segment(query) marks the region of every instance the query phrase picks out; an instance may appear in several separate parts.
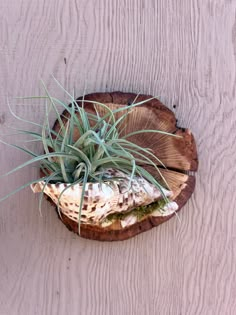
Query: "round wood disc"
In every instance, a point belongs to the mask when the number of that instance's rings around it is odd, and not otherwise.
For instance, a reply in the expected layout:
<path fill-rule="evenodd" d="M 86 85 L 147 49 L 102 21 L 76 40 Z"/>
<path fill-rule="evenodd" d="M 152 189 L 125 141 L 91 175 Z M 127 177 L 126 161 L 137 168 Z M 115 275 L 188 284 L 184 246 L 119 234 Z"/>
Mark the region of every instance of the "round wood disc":
<path fill-rule="evenodd" d="M 166 169 L 160 168 L 162 173 L 174 194 L 174 200 L 178 205 L 178 211 L 183 207 L 193 192 L 195 185 L 195 176 L 193 175 L 197 170 L 198 166 L 198 162 L 196 146 L 194 138 L 190 130 L 178 127 L 174 113 L 165 106 L 157 99 L 148 100 L 153 97 L 146 95 L 138 95 L 130 93 L 114 92 L 110 93 L 96 93 L 87 95 L 83 97 L 85 110 L 93 113 L 95 110 L 92 101 L 103 103 L 113 109 L 126 105 L 146 100 L 148 101 L 143 104 L 132 109 L 132 111 L 124 122 L 123 134 L 143 129 L 151 129 L 160 130 L 179 135 L 182 137 L 172 137 L 155 133 L 145 133 L 130 137 L 129 140 L 143 147 L 151 148 L 155 154 L 165 165 Z M 150 215 L 144 217 L 139 221 L 127 227 L 123 228 L 119 222 L 106 227 L 95 225 L 81 224 L 80 236 L 86 238 L 103 241 L 115 241 L 128 239 L 138 234 L 148 230 L 170 219 L 174 214 L 168 216 L 158 217 Z M 62 222 L 72 231 L 78 234 L 78 224 L 62 213 L 61 216 Z M 57 120 L 52 128 L 59 132 L 59 125 Z M 65 110 L 61 116 L 63 120 L 70 115 Z M 97 110 L 99 110 L 101 115 L 106 111 L 97 105 Z M 74 139 L 78 138 L 78 132 L 75 128 Z M 81 105 L 82 97 L 77 99 L 79 105 Z M 188 174 L 191 170 L 191 175 Z"/>

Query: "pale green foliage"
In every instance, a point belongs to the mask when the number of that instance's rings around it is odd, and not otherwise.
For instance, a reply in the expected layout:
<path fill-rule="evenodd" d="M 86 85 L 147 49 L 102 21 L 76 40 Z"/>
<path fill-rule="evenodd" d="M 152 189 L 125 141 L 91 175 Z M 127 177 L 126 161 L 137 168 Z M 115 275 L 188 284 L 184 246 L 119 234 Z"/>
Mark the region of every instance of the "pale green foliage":
<path fill-rule="evenodd" d="M 78 183 L 83 184 L 83 189 L 80 207 L 80 216 L 81 214 L 85 184 L 88 182 L 107 182 L 106 174 L 105 170 L 109 168 L 115 168 L 129 175 L 130 179 L 130 189 L 132 189 L 132 180 L 134 176 L 139 176 L 143 177 L 153 184 L 162 192 L 162 187 L 155 177 L 145 170 L 144 165 L 152 166 L 161 175 L 159 170 L 156 164 L 164 166 L 162 162 L 154 155 L 150 149 L 141 147 L 129 141 L 129 137 L 136 134 L 134 133 L 120 137 L 120 126 L 132 109 L 148 101 L 148 100 L 131 104 L 112 111 L 109 107 L 95 101 L 91 102 L 95 109 L 95 114 L 88 113 L 84 108 L 84 101 L 76 101 L 74 96 L 65 91 L 59 82 L 55 79 L 57 83 L 64 91 L 69 96 L 70 106 L 63 102 L 51 96 L 43 83 L 46 95 L 42 97 L 30 97 L 33 99 L 45 99 L 45 117 L 42 125 L 25 120 L 17 116 L 12 112 L 14 117 L 24 122 L 39 126 L 42 129 L 40 133 L 34 132 L 27 130 L 19 130 L 19 134 L 25 134 L 32 137 L 32 141 L 37 141 L 43 145 L 44 153 L 39 155 L 24 147 L 14 145 L 1 141 L 3 143 L 7 144 L 25 152 L 30 155 L 31 159 L 2 176 L 8 175 L 22 168 L 39 161 L 39 167 L 45 176 L 20 187 L 15 191 L 0 199 L 0 201 L 5 199 L 14 193 L 34 183 L 44 180 L 45 184 L 61 182 L 68 183 L 69 187 Z M 53 112 L 56 116 L 60 130 L 57 132 L 50 127 L 49 120 L 49 116 Z M 166 132 L 155 130 L 139 130 L 136 133 L 160 133 L 171 136 L 175 136 Z M 61 117 L 57 108 L 59 104 L 67 112 L 67 116 Z M 100 118 L 97 108 L 100 106 L 106 109 L 106 114 Z M 75 142 L 73 135 L 75 127 L 79 130 L 80 137 Z M 117 112 L 122 112 L 122 116 L 118 119 L 114 118 Z M 109 181 L 114 180 L 119 180 L 119 178 L 109 178 Z M 43 192 L 40 198 L 40 205 L 42 198 Z M 163 193 L 163 198 L 168 201 Z M 58 204 L 60 199 L 61 195 L 58 199 Z"/>

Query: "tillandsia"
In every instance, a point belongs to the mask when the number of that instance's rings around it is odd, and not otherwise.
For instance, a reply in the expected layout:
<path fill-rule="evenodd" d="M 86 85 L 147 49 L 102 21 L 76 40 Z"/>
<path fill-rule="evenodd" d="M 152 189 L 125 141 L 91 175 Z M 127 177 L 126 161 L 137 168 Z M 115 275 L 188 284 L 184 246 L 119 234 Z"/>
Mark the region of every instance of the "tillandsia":
<path fill-rule="evenodd" d="M 157 133 L 173 137 L 180 137 L 162 130 L 144 129 L 124 134 L 124 122 L 133 109 L 152 99 L 139 102 L 135 99 L 132 104 L 122 106 L 112 110 L 108 105 L 95 101 L 85 101 L 93 107 L 93 112 L 86 110 L 84 99 L 75 99 L 75 96 L 66 91 L 60 83 L 54 78 L 55 81 L 69 98 L 69 105 L 62 101 L 50 95 L 44 83 L 43 84 L 45 95 L 37 97 L 27 97 L 27 99 L 45 99 L 45 115 L 43 123 L 39 124 L 20 118 L 10 109 L 14 117 L 24 122 L 39 126 L 41 132 L 35 132 L 28 130 L 18 130 L 19 134 L 25 134 L 41 144 L 44 152 L 39 154 L 23 146 L 2 142 L 26 153 L 32 158 L 1 176 L 9 175 L 34 163 L 38 163 L 41 177 L 23 185 L 16 190 L 3 197 L 0 201 L 5 199 L 29 185 L 34 192 L 40 192 L 39 207 L 41 212 L 41 205 L 44 194 L 48 195 L 57 206 L 59 215 L 62 213 L 78 223 L 80 233 L 80 224 L 101 224 L 106 225 L 110 218 L 114 218 L 117 214 L 128 220 L 124 221 L 124 226 L 130 224 L 131 212 L 136 213 L 140 211 L 151 204 L 156 203 L 162 211 L 177 211 L 178 205 L 169 199 L 172 195 L 167 183 L 158 166 L 166 167 L 149 148 L 142 147 L 129 140 L 135 135 L 147 133 Z M 58 130 L 50 127 L 50 114 L 56 115 Z M 61 106 L 64 111 L 61 116 L 57 106 Z M 158 176 L 153 175 L 148 169 L 152 168 Z M 100 107 L 105 114 L 101 115 Z"/>

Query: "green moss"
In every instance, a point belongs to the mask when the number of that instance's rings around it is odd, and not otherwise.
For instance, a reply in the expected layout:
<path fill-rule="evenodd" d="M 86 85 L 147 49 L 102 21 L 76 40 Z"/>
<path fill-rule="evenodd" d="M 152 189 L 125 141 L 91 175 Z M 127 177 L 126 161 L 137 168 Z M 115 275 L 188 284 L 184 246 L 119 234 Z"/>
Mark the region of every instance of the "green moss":
<path fill-rule="evenodd" d="M 166 205 L 166 201 L 162 199 L 155 202 L 145 206 L 142 206 L 135 208 L 128 212 L 122 213 L 115 213 L 108 215 L 105 221 L 121 220 L 130 215 L 131 214 L 136 216 L 138 220 L 140 220 L 144 217 L 150 214 L 154 211 L 164 207 Z"/>

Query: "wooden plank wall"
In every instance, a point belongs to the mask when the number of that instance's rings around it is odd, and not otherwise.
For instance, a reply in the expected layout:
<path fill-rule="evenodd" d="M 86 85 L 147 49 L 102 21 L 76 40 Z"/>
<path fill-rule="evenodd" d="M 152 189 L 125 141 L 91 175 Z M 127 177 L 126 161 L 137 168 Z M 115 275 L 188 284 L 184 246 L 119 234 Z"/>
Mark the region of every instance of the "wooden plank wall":
<path fill-rule="evenodd" d="M 13 96 L 38 95 L 42 90 L 39 86 L 39 79 L 43 79 L 51 92 L 63 98 L 64 94 L 57 88 L 50 75 L 54 74 L 67 89 L 74 90 L 78 96 L 85 92 L 121 90 L 159 95 L 161 100 L 176 113 L 180 125 L 191 128 L 197 140 L 200 163 L 195 193 L 180 214 L 181 224 L 176 217 L 161 226 L 127 241 L 116 243 L 103 243 L 82 239 L 69 232 L 58 219 L 52 208 L 45 201 L 42 218 L 38 212 L 38 198 L 27 189 L 0 204 L 0 315 L 85 314 L 109 315 L 128 314 L 160 314 L 183 315 L 236 314 L 236 223 L 235 198 L 236 82 L 235 72 L 236 54 L 236 0 L 97 0 L 0 0 L 0 134 L 9 132 L 9 127 L 22 125 L 12 117 L 6 104 L 9 97 L 13 110 L 21 116 L 41 123 L 43 115 L 42 103 L 14 102 Z M 0 191 L 1 196 L 35 177 L 37 172 L 34 168 L 28 168 L 1 180 Z M 0 174 L 27 160 L 27 155 L 0 144 Z M 21 139 L 13 135 L 12 140 L 16 142 Z"/>

